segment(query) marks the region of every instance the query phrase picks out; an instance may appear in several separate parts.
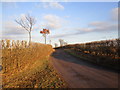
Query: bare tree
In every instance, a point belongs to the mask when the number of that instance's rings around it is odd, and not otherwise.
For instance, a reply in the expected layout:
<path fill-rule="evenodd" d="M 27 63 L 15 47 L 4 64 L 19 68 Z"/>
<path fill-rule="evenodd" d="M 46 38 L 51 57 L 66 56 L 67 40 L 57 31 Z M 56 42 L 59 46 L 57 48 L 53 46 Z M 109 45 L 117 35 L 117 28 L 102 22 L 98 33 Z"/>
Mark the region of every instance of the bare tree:
<path fill-rule="evenodd" d="M 62 46 L 66 46 L 67 45 L 67 41 L 66 43 L 63 39 L 59 39 L 60 44 L 61 48 Z"/>
<path fill-rule="evenodd" d="M 27 15 L 26 14 L 24 18 L 21 18 L 17 20 L 15 20 L 20 26 L 24 28 L 24 30 L 28 31 L 29 37 L 29 46 L 31 42 L 31 32 L 33 28 L 33 25 L 35 25 L 36 21 L 34 17 L 33 17 L 28 14 Z"/>
<path fill-rule="evenodd" d="M 63 39 L 59 39 L 60 45 L 61 46 L 65 45 L 64 44 L 64 40 Z"/>
<path fill-rule="evenodd" d="M 50 40 L 49 40 L 49 41 L 50 46 L 52 41 Z"/>
<path fill-rule="evenodd" d="M 57 45 L 59 44 L 55 43 L 55 48 L 59 46 Z"/>
<path fill-rule="evenodd" d="M 65 46 L 69 43 L 66 42 L 64 42 L 64 46 Z"/>

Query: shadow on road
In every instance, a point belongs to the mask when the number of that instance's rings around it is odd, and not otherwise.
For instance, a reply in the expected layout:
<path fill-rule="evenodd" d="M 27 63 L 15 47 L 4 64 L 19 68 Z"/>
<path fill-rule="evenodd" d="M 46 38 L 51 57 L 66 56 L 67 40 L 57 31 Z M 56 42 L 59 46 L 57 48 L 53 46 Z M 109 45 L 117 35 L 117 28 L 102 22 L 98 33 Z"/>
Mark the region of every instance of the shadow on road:
<path fill-rule="evenodd" d="M 92 68 L 106 71 L 118 73 L 118 70 L 116 70 L 103 66 L 97 64 L 87 61 L 83 60 L 79 58 L 68 54 L 69 53 L 64 52 L 64 49 L 55 49 L 55 53 L 54 51 L 51 55 L 53 57 L 57 60 L 62 60 L 62 61 L 74 63 L 79 65 L 86 66 Z"/>

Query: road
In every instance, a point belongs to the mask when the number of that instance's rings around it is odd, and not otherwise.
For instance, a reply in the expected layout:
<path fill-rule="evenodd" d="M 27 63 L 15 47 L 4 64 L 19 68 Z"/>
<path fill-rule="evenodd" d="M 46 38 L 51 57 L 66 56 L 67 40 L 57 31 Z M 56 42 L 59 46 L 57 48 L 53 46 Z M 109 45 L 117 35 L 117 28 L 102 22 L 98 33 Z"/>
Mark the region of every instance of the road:
<path fill-rule="evenodd" d="M 118 86 L 118 73 L 114 71 L 110 70 L 107 69 L 97 65 L 87 62 L 83 61 L 85 60 L 80 60 L 80 59 L 70 55 L 67 53 L 63 51 L 65 50 L 60 49 L 56 49 L 54 53 L 52 55 L 50 59 L 52 62 L 53 67 L 55 68 L 60 75 L 68 84 L 70 88 L 117 88 Z"/>

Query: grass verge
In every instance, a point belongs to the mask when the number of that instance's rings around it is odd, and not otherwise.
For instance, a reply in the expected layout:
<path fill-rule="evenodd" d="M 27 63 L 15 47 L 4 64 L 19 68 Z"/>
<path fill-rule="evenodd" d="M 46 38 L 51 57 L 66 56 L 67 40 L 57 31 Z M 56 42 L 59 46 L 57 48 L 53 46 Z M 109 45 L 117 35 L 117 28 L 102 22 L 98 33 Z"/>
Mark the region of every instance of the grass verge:
<path fill-rule="evenodd" d="M 30 46 L 28 48 L 28 44 L 27 46 L 26 41 L 16 41 L 6 40 L 2 40 L 2 49 L 1 48 L 0 50 L 2 50 L 2 63 L 3 68 L 0 74 L 2 77 L 2 87 L 5 88 L 62 88 L 67 87 L 66 83 L 62 80 L 53 68 L 50 63 L 49 58 L 50 54 L 54 51 L 53 50 L 51 45 L 48 45 L 37 43 L 32 42 Z"/>
<path fill-rule="evenodd" d="M 120 70 L 119 69 L 118 62 L 117 61 L 111 62 L 113 63 L 109 62 L 110 59 L 104 57 L 100 57 L 87 54 L 81 52 L 77 52 L 73 50 L 69 49 L 64 49 L 64 51 L 71 55 L 72 55 L 85 61 L 87 61 L 91 63 L 95 63 L 94 64 L 102 66 L 107 68 L 112 69 L 116 71 Z"/>
<path fill-rule="evenodd" d="M 2 82 L 4 82 L 3 84 L 3 88 L 66 88 L 67 86 L 67 84 L 63 81 L 65 80 L 62 80 L 50 64 L 50 60 L 49 62 L 48 58 L 49 57 L 45 58 L 42 60 L 38 60 L 34 63 L 32 67 L 28 68 L 25 70 L 16 74 L 14 74 L 10 76 L 8 76 L 10 77 L 5 79 L 7 80 Z"/>

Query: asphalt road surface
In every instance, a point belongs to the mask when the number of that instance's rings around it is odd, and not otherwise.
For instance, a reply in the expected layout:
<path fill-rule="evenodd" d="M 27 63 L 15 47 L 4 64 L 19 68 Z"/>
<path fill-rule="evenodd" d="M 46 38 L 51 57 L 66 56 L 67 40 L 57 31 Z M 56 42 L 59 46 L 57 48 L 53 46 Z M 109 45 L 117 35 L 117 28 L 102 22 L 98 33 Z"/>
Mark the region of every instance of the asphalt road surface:
<path fill-rule="evenodd" d="M 60 49 L 56 49 L 54 53 L 52 55 L 50 59 L 52 62 L 53 66 L 64 80 L 67 82 L 69 87 L 72 88 L 118 88 L 118 73 L 112 70 L 107 69 L 97 65 L 87 62 L 83 61 L 85 60 L 80 60 L 80 59 L 70 55 L 67 53 L 63 51 L 65 50 Z"/>

